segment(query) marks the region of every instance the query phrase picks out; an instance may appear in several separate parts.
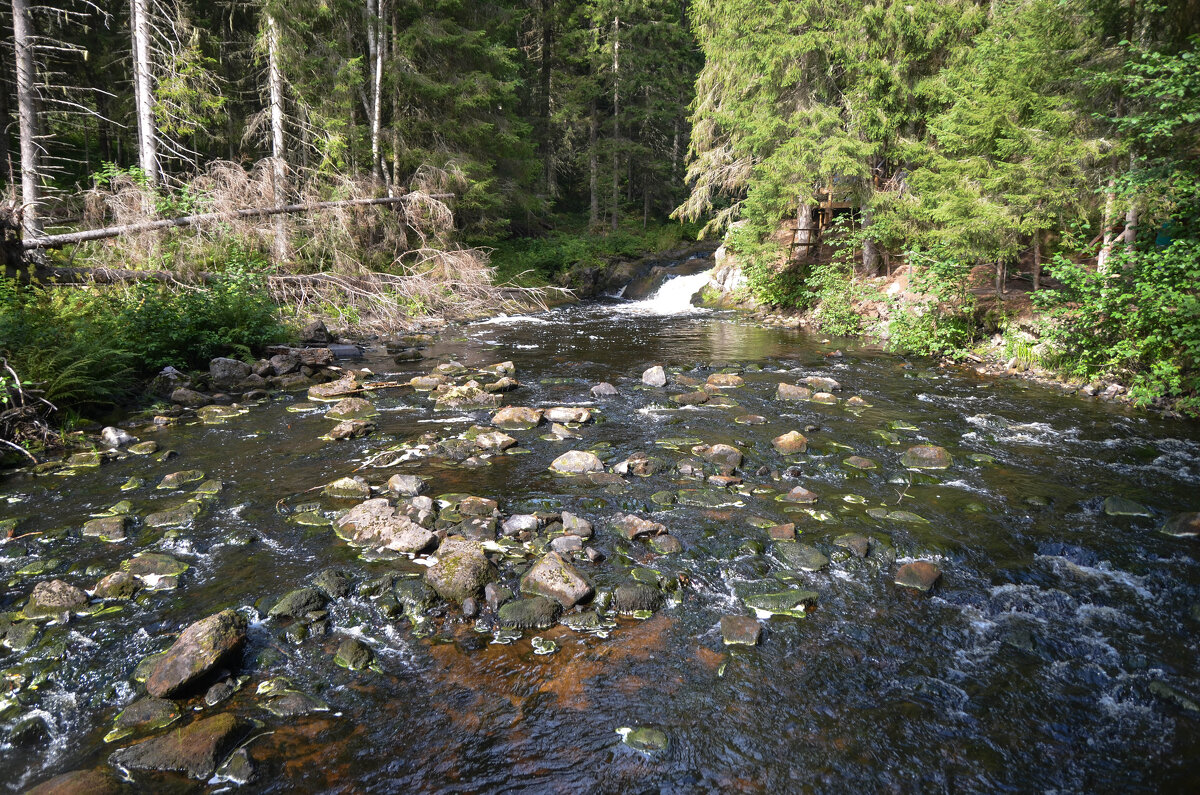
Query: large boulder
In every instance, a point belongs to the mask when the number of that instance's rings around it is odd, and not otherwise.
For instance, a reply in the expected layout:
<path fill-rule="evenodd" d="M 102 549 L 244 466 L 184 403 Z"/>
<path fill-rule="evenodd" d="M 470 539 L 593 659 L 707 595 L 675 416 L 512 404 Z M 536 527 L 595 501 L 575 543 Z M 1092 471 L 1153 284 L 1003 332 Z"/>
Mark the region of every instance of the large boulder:
<path fill-rule="evenodd" d="M 612 528 L 624 538 L 631 540 L 643 535 L 658 535 L 665 534 L 669 531 L 664 525 L 644 519 L 632 514 L 616 514 L 610 521 Z"/>
<path fill-rule="evenodd" d="M 225 389 L 234 387 L 249 377 L 252 373 L 252 366 L 244 362 L 234 359 L 219 357 L 211 360 L 209 366 L 209 374 L 211 383 L 216 387 Z"/>
<path fill-rule="evenodd" d="M 223 713 L 196 721 L 189 725 L 160 736 L 114 752 L 108 759 L 116 767 L 134 770 L 175 771 L 203 781 L 210 779 L 228 755 L 232 753 L 251 728 L 250 723 L 229 713 Z"/>
<path fill-rule="evenodd" d="M 470 598 L 478 598 L 484 587 L 493 577 L 492 567 L 479 543 L 457 536 L 451 536 L 443 541 L 437 551 L 437 562 L 426 571 L 426 581 L 444 599 L 459 604 Z"/>
<path fill-rule="evenodd" d="M 214 401 L 211 396 L 186 387 L 180 387 L 171 392 L 170 399 L 172 402 L 188 408 L 199 408 L 210 404 Z"/>
<path fill-rule="evenodd" d="M 812 395 L 812 390 L 806 387 L 798 386 L 785 383 L 780 383 L 777 388 L 776 399 L 788 401 L 803 401 L 811 399 Z"/>
<path fill-rule="evenodd" d="M 436 540 L 434 533 L 418 524 L 392 507 L 386 498 L 374 498 L 359 504 L 337 520 L 336 525 L 339 535 L 354 545 L 376 549 L 386 549 L 397 552 L 412 554 L 423 552 L 433 546 Z"/>
<path fill-rule="evenodd" d="M 523 592 L 541 595 L 554 599 L 567 609 L 592 595 L 593 587 L 577 569 L 555 552 L 547 554 L 525 573 L 521 580 L 521 588 Z"/>
<path fill-rule="evenodd" d="M 214 671 L 220 664 L 240 650 L 246 638 L 247 621 L 245 617 L 229 608 L 196 622 L 184 630 L 163 657 L 158 660 L 146 681 L 146 689 L 151 695 L 162 698 L 173 697 L 184 692 Z"/>

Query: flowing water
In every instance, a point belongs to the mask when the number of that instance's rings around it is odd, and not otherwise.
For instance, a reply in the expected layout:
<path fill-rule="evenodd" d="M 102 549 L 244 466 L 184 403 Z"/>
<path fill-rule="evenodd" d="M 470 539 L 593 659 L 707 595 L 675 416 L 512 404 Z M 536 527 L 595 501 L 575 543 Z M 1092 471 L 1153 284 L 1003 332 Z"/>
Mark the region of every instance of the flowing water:
<path fill-rule="evenodd" d="M 252 617 L 248 645 L 235 671 L 250 681 L 226 703 L 181 702 L 188 712 L 234 711 L 262 723 L 246 748 L 257 770 L 251 789 L 345 792 L 1186 792 L 1200 780 L 1200 682 L 1197 542 L 1158 532 L 1172 513 L 1200 510 L 1200 435 L 1195 428 L 1016 381 L 993 381 L 854 346 L 831 358 L 832 346 L 799 332 L 759 327 L 728 314 L 693 311 L 685 300 L 704 280 L 680 276 L 646 302 L 593 304 L 483 322 L 445 333 L 415 363 L 395 364 L 382 349 L 370 350 L 365 365 L 387 381 L 404 380 L 452 360 L 472 369 L 511 359 L 523 387 L 504 396 L 509 406 L 593 406 L 598 417 L 569 442 L 546 439 L 547 426 L 514 434 L 527 454 L 495 455 L 478 468 L 426 456 L 360 472 L 377 486 L 399 472 L 429 477 L 432 494 L 465 493 L 497 500 L 503 514 L 571 510 L 595 521 L 600 563 L 577 563 L 600 591 L 611 588 L 637 569 L 678 587 L 648 619 L 619 617 L 608 632 L 580 633 L 561 625 L 512 640 L 442 605 L 417 626 L 359 594 L 329 605 L 330 632 L 298 641 L 265 613 L 279 596 L 333 565 L 351 572 L 356 583 L 423 568 L 408 561 L 366 561 L 328 528 L 293 522 L 299 504 L 319 501 L 324 512 L 346 507 L 307 490 L 348 474 L 383 448 L 433 432 L 444 438 L 488 422 L 487 411 L 435 411 L 426 394 L 403 388 L 377 392 L 378 433 L 355 441 L 325 442 L 323 408 L 293 412 L 304 394 L 280 394 L 221 424 L 132 429 L 179 455 L 165 462 L 135 455 L 69 476 L 13 474 L 0 481 L 0 519 L 20 517 L 19 539 L 0 548 L 1 610 L 18 610 L 36 582 L 56 577 L 86 588 L 138 550 L 164 551 L 190 564 L 174 590 L 145 591 L 121 610 L 44 626 L 26 651 L 0 650 L 0 736 L 33 714 L 46 724 L 45 736 L 0 745 L 0 783 L 18 791 L 59 772 L 105 765 L 111 751 L 138 738 L 104 743 L 115 715 L 141 692 L 130 677 L 140 658 L 166 648 L 182 626 L 229 606 Z M 548 464 L 567 449 L 594 450 L 611 466 L 642 450 L 672 466 L 699 444 L 735 444 L 745 455 L 742 486 L 717 487 L 672 471 L 608 482 L 551 475 Z M 78 533 L 87 516 L 127 498 L 138 516 L 178 503 L 181 492 L 154 488 L 163 475 L 188 468 L 224 482 L 224 491 L 180 532 L 135 525 L 127 541 L 108 543 Z M 718 626 L 725 615 L 749 615 L 741 597 L 797 585 L 819 592 L 816 606 L 802 617 L 764 617 L 760 646 L 726 647 Z M 720 391 L 738 405 L 679 406 L 667 397 L 692 387 L 642 388 L 641 373 L 660 363 L 675 380 L 737 370 L 746 384 Z M 834 560 L 824 571 L 798 573 L 784 566 L 763 526 L 785 522 Z M 262 709 L 256 684 L 278 675 L 329 705 L 329 711 L 281 719 Z M 658 556 L 644 541 L 619 538 L 604 521 L 620 510 L 664 523 L 684 550 Z M 812 375 L 841 382 L 837 405 L 777 402 L 776 386 Z M 915 558 L 936 563 L 944 575 L 931 594 L 895 586 L 896 567 Z M 903 450 L 920 443 L 942 445 L 954 456 L 949 470 L 920 473 L 900 465 Z M 334 664 L 333 651 L 349 635 L 372 647 L 379 669 L 351 672 Z M 858 532 L 898 559 L 848 556 L 831 541 Z M 665 750 L 634 750 L 617 731 L 639 726 L 663 731 Z M 808 426 L 809 452 L 788 458 L 774 452 L 772 438 Z M 135 775 L 143 790 L 181 791 L 187 780 L 173 774 Z M 798 484 L 820 494 L 816 505 L 802 507 L 774 499 Z M 1108 497 L 1133 499 L 1149 516 L 1109 516 Z M 593 400 L 589 387 L 603 380 L 617 385 L 617 397 Z M 554 654 L 535 654 L 534 636 L 557 642 Z M 844 464 L 853 454 L 878 462 L 874 471 Z M 119 490 L 133 475 L 147 479 L 143 489 Z M 233 786 L 215 779 L 192 785 L 213 791 Z M 765 424 L 738 424 L 743 415 L 762 415 Z M 501 569 L 513 584 L 520 566 Z"/>

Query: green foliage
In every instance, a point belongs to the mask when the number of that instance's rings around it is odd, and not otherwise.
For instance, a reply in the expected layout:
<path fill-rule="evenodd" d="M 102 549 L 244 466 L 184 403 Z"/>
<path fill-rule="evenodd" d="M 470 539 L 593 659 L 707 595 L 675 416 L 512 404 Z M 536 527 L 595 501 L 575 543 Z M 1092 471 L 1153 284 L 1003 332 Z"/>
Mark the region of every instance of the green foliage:
<path fill-rule="evenodd" d="M 932 297 L 927 303 L 915 306 L 902 304 L 897 300 L 893 302 L 894 317 L 889 326 L 889 347 L 894 350 L 926 355 L 962 357 L 975 338 L 978 328 L 974 315 L 975 301 L 969 290 L 970 263 L 942 250 L 924 251 L 916 249 L 906 254 L 912 268 L 910 289 Z"/>
<path fill-rule="evenodd" d="M 131 397 L 141 382 L 168 364 L 182 369 L 203 367 L 211 357 L 234 352 L 246 356 L 254 348 L 286 338 L 286 332 L 259 276 L 234 270 L 202 288 L 170 290 L 154 283 L 141 283 L 130 289 L 93 291 L 47 286 L 20 286 L 9 280 L 0 280 L 0 340 L 4 340 L 3 354 L 26 381 L 36 383 L 60 409 L 88 410 L 113 405 Z"/>
<path fill-rule="evenodd" d="M 1100 274 L 1060 256 L 1050 266 L 1050 271 L 1062 284 L 1062 288 L 1040 292 L 1039 301 L 1054 321 L 1047 337 L 1066 352 L 1073 374 L 1085 377 L 1113 374 L 1131 378 L 1131 397 L 1143 404 L 1165 396 L 1194 412 L 1200 410 L 1200 300 L 1197 290 L 1200 279 L 1200 241 L 1178 239 L 1165 248 L 1121 253 L 1114 257 L 1114 268 L 1107 274 Z"/>

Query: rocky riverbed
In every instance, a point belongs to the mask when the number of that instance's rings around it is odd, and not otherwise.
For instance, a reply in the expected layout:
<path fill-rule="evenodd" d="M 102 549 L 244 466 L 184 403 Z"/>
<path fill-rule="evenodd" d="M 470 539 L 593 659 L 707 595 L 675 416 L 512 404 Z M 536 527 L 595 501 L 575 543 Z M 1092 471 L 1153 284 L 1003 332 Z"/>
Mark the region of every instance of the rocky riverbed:
<path fill-rule="evenodd" d="M 0 766 L 9 789 L 47 792 L 198 789 L 467 791 L 661 788 L 686 791 L 1104 789 L 1185 791 L 1194 780 L 1200 737 L 1196 536 L 1200 534 L 1200 434 L 1197 429 L 1063 396 L 1037 385 L 987 380 L 872 351 L 830 347 L 793 330 L 760 327 L 723 313 L 662 313 L 662 302 L 589 305 L 379 342 L 352 361 L 323 346 L 276 353 L 256 366 L 216 361 L 206 384 L 173 385 L 174 404 L 129 419 L 95 451 L 0 480 L 0 645 Z"/>

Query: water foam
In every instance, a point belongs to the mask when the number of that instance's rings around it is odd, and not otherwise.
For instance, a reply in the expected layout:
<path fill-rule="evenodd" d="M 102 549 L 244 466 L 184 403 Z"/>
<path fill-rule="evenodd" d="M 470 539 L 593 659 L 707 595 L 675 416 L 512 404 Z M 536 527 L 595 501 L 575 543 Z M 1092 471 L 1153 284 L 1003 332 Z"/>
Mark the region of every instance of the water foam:
<path fill-rule="evenodd" d="M 614 311 L 629 314 L 656 315 L 674 315 L 689 314 L 704 311 L 692 305 L 692 297 L 703 288 L 709 280 L 712 270 L 690 275 L 673 277 L 664 282 L 654 294 L 644 300 L 616 307 Z"/>

